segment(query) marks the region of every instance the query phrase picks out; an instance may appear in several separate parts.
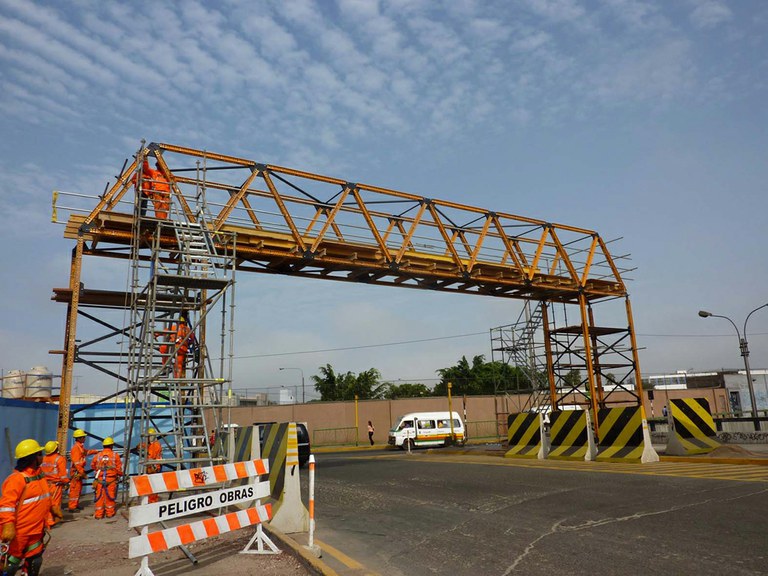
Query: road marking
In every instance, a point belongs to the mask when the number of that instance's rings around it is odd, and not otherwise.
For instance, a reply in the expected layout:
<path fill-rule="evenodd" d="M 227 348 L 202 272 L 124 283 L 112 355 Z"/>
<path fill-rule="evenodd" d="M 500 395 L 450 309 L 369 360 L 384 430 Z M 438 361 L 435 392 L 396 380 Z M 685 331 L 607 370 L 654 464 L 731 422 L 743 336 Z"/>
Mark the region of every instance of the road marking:
<path fill-rule="evenodd" d="M 524 460 L 500 458 L 493 456 L 483 456 L 420 454 L 414 454 L 404 459 L 425 462 L 448 463 L 519 467 L 588 472 L 629 474 L 655 476 L 682 477 L 701 479 L 742 481 L 749 482 L 768 482 L 768 467 L 757 465 L 743 465 L 692 463 L 688 464 L 659 462 L 651 464 L 628 464 L 604 462 L 540 460 Z M 357 456 L 364 459 L 377 459 L 404 458 L 399 453 L 390 455 Z"/>
<path fill-rule="evenodd" d="M 365 576 L 380 576 L 376 573 L 371 571 L 362 564 L 330 545 L 315 538 L 314 543 L 337 560 L 350 569 L 362 571 Z"/>

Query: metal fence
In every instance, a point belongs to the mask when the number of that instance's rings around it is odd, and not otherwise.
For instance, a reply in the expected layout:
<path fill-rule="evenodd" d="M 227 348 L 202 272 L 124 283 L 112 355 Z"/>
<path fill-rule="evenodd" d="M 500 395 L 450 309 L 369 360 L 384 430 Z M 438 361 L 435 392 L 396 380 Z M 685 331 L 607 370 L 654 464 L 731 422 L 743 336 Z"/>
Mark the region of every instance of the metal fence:
<path fill-rule="evenodd" d="M 344 427 L 342 428 L 335 428 L 315 429 L 312 434 L 312 446 L 335 446 L 356 445 L 359 441 L 356 427 Z"/>
<path fill-rule="evenodd" d="M 499 438 L 497 422 L 494 420 L 486 420 L 482 421 L 466 421 L 467 440 L 477 440 L 487 439 L 490 440 L 498 440 Z"/>

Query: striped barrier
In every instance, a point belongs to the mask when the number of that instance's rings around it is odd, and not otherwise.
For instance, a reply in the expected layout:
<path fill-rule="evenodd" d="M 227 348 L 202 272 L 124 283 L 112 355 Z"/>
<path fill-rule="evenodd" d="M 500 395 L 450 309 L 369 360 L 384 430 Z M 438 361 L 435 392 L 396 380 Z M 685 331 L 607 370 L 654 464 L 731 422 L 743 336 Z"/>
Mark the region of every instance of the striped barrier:
<path fill-rule="evenodd" d="M 269 520 L 271 513 L 271 504 L 264 504 L 239 511 L 159 531 L 151 532 L 130 538 L 129 543 L 129 558 L 144 556 L 203 539 L 222 534 Z"/>
<path fill-rule="evenodd" d="M 550 420 L 550 449 L 547 457 L 552 459 L 573 460 L 594 460 L 596 453 L 593 430 L 590 424 L 589 413 L 583 410 L 570 410 L 566 411 L 554 411 L 549 414 Z"/>
<path fill-rule="evenodd" d="M 542 431 L 543 422 L 541 414 L 535 413 L 518 413 L 508 415 L 508 442 L 509 450 L 505 453 L 505 457 L 536 458 L 543 458 Z"/>
<path fill-rule="evenodd" d="M 658 455 L 652 447 L 647 422 L 643 417 L 643 412 L 640 406 L 633 407 L 603 408 L 598 411 L 599 435 L 597 461 L 638 462 L 647 463 L 659 461 Z"/>
<path fill-rule="evenodd" d="M 717 440 L 715 424 L 710 411 L 708 401 L 703 398 L 686 398 L 682 399 L 671 399 L 668 415 L 670 429 L 666 451 L 667 455 L 689 455 L 709 453 L 721 445 Z"/>
<path fill-rule="evenodd" d="M 194 469 L 135 476 L 131 477 L 129 493 L 131 497 L 145 496 L 167 492 L 173 492 L 182 489 L 196 488 L 238 479 L 267 474 L 271 468 L 267 460 L 251 460 L 249 461 L 232 463 Z"/>
<path fill-rule="evenodd" d="M 269 461 L 271 471 L 270 475 L 271 495 L 276 502 L 274 506 L 274 515 L 270 524 L 280 530 L 286 533 L 306 532 L 309 527 L 309 514 L 301 499 L 299 475 L 298 440 L 296 422 L 282 423 L 264 424 L 263 440 L 261 444 L 261 457 Z"/>

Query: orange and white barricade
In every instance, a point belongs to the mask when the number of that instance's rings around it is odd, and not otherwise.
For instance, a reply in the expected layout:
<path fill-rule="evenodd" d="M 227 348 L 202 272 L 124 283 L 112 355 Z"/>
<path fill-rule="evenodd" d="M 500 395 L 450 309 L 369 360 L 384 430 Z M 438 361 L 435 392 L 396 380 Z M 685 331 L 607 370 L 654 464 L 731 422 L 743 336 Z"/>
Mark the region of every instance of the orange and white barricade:
<path fill-rule="evenodd" d="M 248 552 L 252 543 L 257 542 L 259 550 L 252 553 L 279 553 L 278 549 L 263 532 L 261 523 L 269 520 L 272 515 L 271 504 L 261 504 L 260 499 L 269 496 L 270 488 L 268 481 L 228 487 L 156 503 L 148 503 L 148 495 L 209 486 L 229 481 L 267 475 L 269 471 L 269 461 L 257 459 L 249 461 L 218 465 L 196 469 L 137 476 L 130 479 L 130 497 L 142 497 L 142 505 L 129 509 L 129 526 L 143 526 L 141 535 L 129 539 L 129 558 L 142 557 L 141 567 L 135 576 L 154 576 L 147 563 L 149 554 L 253 525 L 257 526 L 257 532 L 243 551 Z M 148 525 L 230 505 L 249 503 L 256 504 L 245 509 L 175 527 L 149 532 Z M 269 552 L 264 551 L 265 545 L 269 548 Z"/>

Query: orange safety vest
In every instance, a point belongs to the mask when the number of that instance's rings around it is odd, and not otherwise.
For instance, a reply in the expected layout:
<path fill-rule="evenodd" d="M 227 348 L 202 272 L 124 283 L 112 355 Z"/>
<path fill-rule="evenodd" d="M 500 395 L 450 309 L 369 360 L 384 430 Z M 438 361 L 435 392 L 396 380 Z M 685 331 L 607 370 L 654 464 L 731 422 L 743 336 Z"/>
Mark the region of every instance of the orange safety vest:
<path fill-rule="evenodd" d="M 15 524 L 17 536 L 33 536 L 44 532 L 46 519 L 51 510 L 51 502 L 48 483 L 40 468 L 27 467 L 24 471 L 15 471 L 3 482 L 0 498 L 0 526 L 10 523 Z"/>
<path fill-rule="evenodd" d="M 105 448 L 94 456 L 91 462 L 91 466 L 96 472 L 95 482 L 104 484 L 114 482 L 117 478 L 123 474 L 121 458 L 112 448 Z"/>
<path fill-rule="evenodd" d="M 67 472 L 65 459 L 59 454 L 55 452 L 45 456 L 41 465 L 41 469 L 50 483 L 55 484 L 63 484 L 67 483 Z"/>

